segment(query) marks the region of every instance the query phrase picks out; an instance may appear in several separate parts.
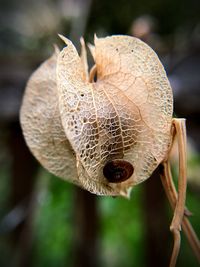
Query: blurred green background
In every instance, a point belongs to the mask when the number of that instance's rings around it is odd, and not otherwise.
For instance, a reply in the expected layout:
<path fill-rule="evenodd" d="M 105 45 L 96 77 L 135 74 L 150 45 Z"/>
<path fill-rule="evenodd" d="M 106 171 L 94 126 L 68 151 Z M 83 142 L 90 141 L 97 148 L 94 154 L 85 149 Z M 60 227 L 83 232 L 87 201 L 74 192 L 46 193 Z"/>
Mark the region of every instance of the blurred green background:
<path fill-rule="evenodd" d="M 93 43 L 94 32 L 99 37 L 115 34 L 127 34 L 137 36 L 149 44 L 157 52 L 167 71 L 174 93 L 175 116 L 187 118 L 188 142 L 188 183 L 187 206 L 193 213 L 191 221 L 198 235 L 200 236 L 200 213 L 199 209 L 200 191 L 200 155 L 200 123 L 200 4 L 199 0 L 182 1 L 174 0 L 161 1 L 157 0 L 152 1 L 104 0 L 46 0 L 42 1 L 14 0 L 1 0 L 0 5 L 0 267 L 35 267 L 94 266 L 124 267 L 145 266 L 168 266 L 172 243 L 172 238 L 169 228 L 172 214 L 165 196 L 157 173 L 144 183 L 134 188 L 130 200 L 107 197 L 97 197 L 75 187 L 48 173 L 35 161 L 25 144 L 18 120 L 18 114 L 25 85 L 30 75 L 53 51 L 53 44 L 63 45 L 56 33 L 60 33 L 71 39 L 79 50 L 80 48 L 79 40 L 82 35 L 87 42 Z M 197 267 L 198 263 L 182 233 L 181 250 L 177 266 Z M 173 156 L 173 174 L 177 178 L 177 158 Z"/>

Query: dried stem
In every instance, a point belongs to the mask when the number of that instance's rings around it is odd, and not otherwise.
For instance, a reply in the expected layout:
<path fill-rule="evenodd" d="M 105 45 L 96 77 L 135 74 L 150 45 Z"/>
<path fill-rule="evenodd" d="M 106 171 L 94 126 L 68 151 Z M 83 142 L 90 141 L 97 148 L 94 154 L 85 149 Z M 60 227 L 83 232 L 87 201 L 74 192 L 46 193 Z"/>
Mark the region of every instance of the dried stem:
<path fill-rule="evenodd" d="M 186 217 L 185 201 L 186 193 L 187 182 L 186 167 L 186 134 L 185 119 L 173 119 L 172 125 L 174 126 L 175 134 L 177 134 L 179 154 L 179 167 L 178 190 L 178 195 L 172 178 L 169 162 L 168 160 L 163 163 L 164 170 L 161 176 L 162 182 L 170 203 L 174 211 L 174 214 L 170 229 L 172 231 L 174 238 L 174 245 L 170 263 L 170 267 L 175 267 L 180 247 L 180 236 L 181 224 L 183 225 L 183 229 L 195 254 L 199 261 L 200 253 L 200 247 L 199 242 L 189 222 Z"/>
<path fill-rule="evenodd" d="M 164 169 L 162 174 L 161 172 L 161 180 L 167 196 L 171 206 L 174 211 L 177 200 L 177 192 L 172 178 L 170 166 L 169 161 L 167 161 L 163 163 L 163 167 Z M 182 228 L 189 243 L 198 261 L 199 263 L 200 261 L 200 242 L 194 230 L 187 217 L 187 212 L 185 212 L 183 217 L 182 224 Z M 187 211 L 187 208 L 184 209 Z"/>

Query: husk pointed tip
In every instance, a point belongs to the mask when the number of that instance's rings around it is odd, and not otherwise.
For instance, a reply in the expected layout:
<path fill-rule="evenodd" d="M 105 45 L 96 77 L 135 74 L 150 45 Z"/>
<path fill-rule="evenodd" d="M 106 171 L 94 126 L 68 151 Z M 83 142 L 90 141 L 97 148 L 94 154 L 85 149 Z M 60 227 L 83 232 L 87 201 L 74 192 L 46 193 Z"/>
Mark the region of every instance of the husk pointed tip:
<path fill-rule="evenodd" d="M 80 39 L 80 41 L 84 40 L 83 36 L 81 36 Z"/>
<path fill-rule="evenodd" d="M 129 188 L 125 190 L 122 190 L 119 192 L 120 196 L 121 196 L 129 200 L 130 200 L 131 196 L 131 194 L 132 188 Z"/>
<path fill-rule="evenodd" d="M 72 42 L 70 40 L 61 34 L 58 34 L 58 35 L 63 42 L 67 45 L 68 45 Z"/>
<path fill-rule="evenodd" d="M 80 42 L 82 46 L 85 46 L 85 41 L 82 35 L 80 38 Z"/>
<path fill-rule="evenodd" d="M 54 50 L 54 54 L 57 55 L 60 53 L 60 50 L 58 46 L 56 45 L 58 44 L 53 44 Z"/>
<path fill-rule="evenodd" d="M 97 42 L 99 38 L 98 39 L 96 32 L 94 35 L 94 43 L 96 43 Z"/>

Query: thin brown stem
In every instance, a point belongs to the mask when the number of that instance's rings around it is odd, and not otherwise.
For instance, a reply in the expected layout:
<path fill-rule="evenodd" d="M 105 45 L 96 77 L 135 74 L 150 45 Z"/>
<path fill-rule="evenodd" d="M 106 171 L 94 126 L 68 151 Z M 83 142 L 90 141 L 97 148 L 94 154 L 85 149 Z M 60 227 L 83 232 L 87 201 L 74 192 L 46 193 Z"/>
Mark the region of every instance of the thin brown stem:
<path fill-rule="evenodd" d="M 186 134 L 185 119 L 174 119 L 173 121 L 178 139 L 179 159 L 179 168 L 178 189 L 178 195 L 175 209 L 173 218 L 170 229 L 172 231 L 181 230 L 181 224 L 184 213 L 185 202 L 186 194 L 187 183 L 186 164 L 187 166 L 186 159 Z M 176 233 L 175 236 L 177 236 Z"/>
<path fill-rule="evenodd" d="M 174 211 L 177 200 L 177 192 L 172 178 L 170 166 L 169 161 L 167 161 L 162 164 L 163 166 L 163 171 L 161 175 L 161 180 L 166 194 L 172 208 Z M 184 214 L 182 222 L 182 228 L 185 235 L 199 263 L 200 263 L 200 242 L 195 232 L 186 215 L 187 214 Z"/>
<path fill-rule="evenodd" d="M 170 265 L 168 266 L 173 267 L 176 265 L 176 264 L 180 248 L 181 241 L 180 232 L 178 229 L 173 229 L 171 230 L 173 234 L 174 242 L 173 249 L 170 261 Z"/>
<path fill-rule="evenodd" d="M 178 195 L 172 179 L 170 165 L 167 159 L 163 164 L 164 169 L 161 176 L 163 185 L 166 193 L 168 197 L 170 203 L 174 211 L 174 214 L 170 229 L 172 231 L 174 239 L 174 245 L 172 254 L 170 262 L 170 267 L 175 267 L 180 247 L 180 235 L 181 225 L 183 225 L 183 229 L 195 254 L 199 260 L 200 251 L 199 242 L 190 224 L 186 217 L 187 211 L 186 213 L 185 203 L 187 182 L 186 165 L 186 134 L 185 119 L 173 119 L 172 124 L 174 127 L 175 133 L 177 136 L 178 141 L 179 157 L 179 166 L 178 189 Z M 173 142 L 174 140 L 174 134 L 173 136 Z"/>

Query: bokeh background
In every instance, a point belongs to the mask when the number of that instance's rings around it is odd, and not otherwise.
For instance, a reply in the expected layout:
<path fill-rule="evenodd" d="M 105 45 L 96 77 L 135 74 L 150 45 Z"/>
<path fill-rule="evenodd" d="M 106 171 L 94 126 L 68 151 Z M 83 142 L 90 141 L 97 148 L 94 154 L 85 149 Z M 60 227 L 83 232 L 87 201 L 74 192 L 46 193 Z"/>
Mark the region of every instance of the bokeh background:
<path fill-rule="evenodd" d="M 111 267 L 158 266 L 167 267 L 172 247 L 172 237 L 169 230 L 172 215 L 157 173 L 144 183 L 134 188 L 130 200 L 107 197 L 97 197 L 70 184 L 50 174 L 39 165 L 30 153 L 24 141 L 19 124 L 18 114 L 26 83 L 30 75 L 53 51 L 53 44 L 63 45 L 56 33 L 63 34 L 72 40 L 78 49 L 80 49 L 79 39 L 82 35 L 87 42 L 93 43 L 94 32 L 99 37 L 115 34 L 127 34 L 137 36 L 149 44 L 158 54 L 165 67 L 173 89 L 175 101 L 175 116 L 187 118 L 188 142 L 188 183 L 187 206 L 193 213 L 191 221 L 196 231 L 200 236 L 200 153 L 200 126 L 199 122 L 200 110 L 200 0 L 181 1 L 175 0 L 137 0 L 100 0 L 33 0 L 1 0 L 0 5 L 0 267 L 62 267 L 66 266 L 79 267 L 96 267 L 107 266 Z M 178 266 L 198 267 L 198 264 L 183 234 Z M 173 175 L 177 177 L 177 160 L 175 155 L 173 161 Z"/>

